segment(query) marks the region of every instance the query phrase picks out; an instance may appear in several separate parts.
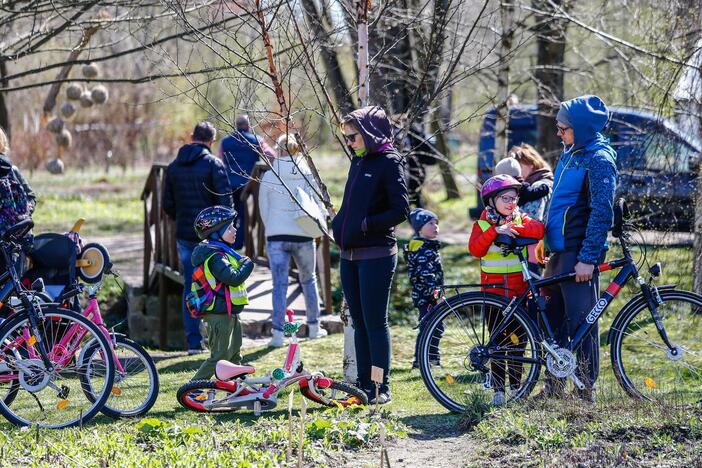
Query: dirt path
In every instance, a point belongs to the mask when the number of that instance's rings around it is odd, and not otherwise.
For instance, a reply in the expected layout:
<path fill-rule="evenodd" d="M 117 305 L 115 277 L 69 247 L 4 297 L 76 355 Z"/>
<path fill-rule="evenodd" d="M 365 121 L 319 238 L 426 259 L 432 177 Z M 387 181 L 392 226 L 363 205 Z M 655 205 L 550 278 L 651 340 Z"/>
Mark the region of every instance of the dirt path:
<path fill-rule="evenodd" d="M 407 437 L 395 440 L 388 444 L 388 456 L 391 467 L 459 467 L 470 463 L 477 448 L 471 434 L 454 430 L 446 430 L 429 434 L 422 432 L 410 432 Z M 346 451 L 329 458 L 330 466 L 336 465 L 347 467 L 378 467 L 380 462 L 379 450 L 375 450 L 359 452 Z"/>

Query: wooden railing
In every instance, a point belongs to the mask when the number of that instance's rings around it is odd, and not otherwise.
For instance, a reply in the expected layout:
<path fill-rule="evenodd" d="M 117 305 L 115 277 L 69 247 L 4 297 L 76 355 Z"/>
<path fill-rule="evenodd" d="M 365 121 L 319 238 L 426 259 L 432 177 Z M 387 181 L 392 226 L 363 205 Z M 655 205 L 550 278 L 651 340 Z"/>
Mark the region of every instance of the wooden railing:
<path fill-rule="evenodd" d="M 159 304 L 159 347 L 166 349 L 168 329 L 167 325 L 168 309 L 168 281 L 182 285 L 183 279 L 178 256 L 175 233 L 175 222 L 163 212 L 163 189 L 167 164 L 154 163 L 148 176 L 141 197 L 144 203 L 144 292 L 148 293 L 158 286 Z M 254 169 L 252 176 L 242 194 L 247 210 L 247 222 L 245 236 L 244 254 L 259 264 L 268 265 L 265 248 L 265 233 L 258 206 L 259 181 L 267 167 L 258 164 Z M 332 313 L 332 296 L 330 270 L 329 239 L 324 236 L 318 243 L 317 272 L 321 287 L 321 294 L 324 306 L 323 313 Z M 297 275 L 293 269 L 292 274 Z"/>

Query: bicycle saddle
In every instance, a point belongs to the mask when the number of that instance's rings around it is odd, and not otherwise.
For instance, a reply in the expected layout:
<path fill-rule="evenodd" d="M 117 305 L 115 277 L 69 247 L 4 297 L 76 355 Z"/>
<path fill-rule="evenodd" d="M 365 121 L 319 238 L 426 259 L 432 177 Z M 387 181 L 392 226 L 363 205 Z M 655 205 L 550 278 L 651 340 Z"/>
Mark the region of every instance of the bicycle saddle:
<path fill-rule="evenodd" d="M 230 380 L 245 375 L 255 373 L 255 368 L 247 365 L 237 365 L 225 360 L 221 360 L 216 363 L 215 374 L 216 378 L 220 380 Z"/>
<path fill-rule="evenodd" d="M 496 237 L 494 242 L 497 246 L 510 248 L 511 249 L 537 244 L 540 241 L 537 239 L 522 237 L 513 238 L 505 234 L 501 234 Z"/>
<path fill-rule="evenodd" d="M 612 229 L 612 233 L 613 237 L 618 238 L 622 235 L 626 218 L 628 218 L 630 214 L 626 203 L 624 198 L 620 198 L 615 202 L 614 209 L 614 217 Z"/>
<path fill-rule="evenodd" d="M 10 227 L 3 233 L 2 238 L 5 242 L 15 241 L 23 237 L 33 228 L 34 224 L 31 219 L 25 219 Z"/>

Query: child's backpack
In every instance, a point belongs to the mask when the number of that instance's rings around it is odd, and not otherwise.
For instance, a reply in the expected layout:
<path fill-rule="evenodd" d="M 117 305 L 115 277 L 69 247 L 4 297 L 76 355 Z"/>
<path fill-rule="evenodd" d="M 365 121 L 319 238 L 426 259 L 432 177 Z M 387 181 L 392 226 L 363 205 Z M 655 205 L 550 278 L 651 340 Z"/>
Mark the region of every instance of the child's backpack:
<path fill-rule="evenodd" d="M 223 287 L 228 310 L 231 316 L 231 302 L 229 294 L 229 288 L 220 282 L 213 288 L 207 279 L 205 273 L 205 266 L 212 256 L 210 256 L 201 264 L 197 266 L 193 272 L 191 284 L 191 291 L 186 295 L 185 304 L 188 311 L 193 318 L 197 318 L 202 317 L 203 313 L 213 308 L 216 297 L 216 293 Z"/>
<path fill-rule="evenodd" d="M 14 168 L 7 172 L 8 173 L 0 177 L 0 234 L 4 233 L 8 228 L 25 219 L 29 218 L 29 200 L 26 192 L 23 186 L 15 174 Z"/>

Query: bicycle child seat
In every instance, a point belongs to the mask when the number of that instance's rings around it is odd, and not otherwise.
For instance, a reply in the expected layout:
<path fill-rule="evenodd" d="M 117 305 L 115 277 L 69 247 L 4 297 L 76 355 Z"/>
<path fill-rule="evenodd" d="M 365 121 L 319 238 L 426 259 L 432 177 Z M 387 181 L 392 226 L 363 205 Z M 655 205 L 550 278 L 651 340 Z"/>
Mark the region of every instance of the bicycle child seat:
<path fill-rule="evenodd" d="M 539 239 L 530 238 L 526 237 L 518 237 L 514 238 L 509 236 L 505 234 L 501 234 L 496 237 L 494 243 L 498 246 L 503 248 L 512 249 L 523 247 L 536 244 L 539 242 Z"/>

